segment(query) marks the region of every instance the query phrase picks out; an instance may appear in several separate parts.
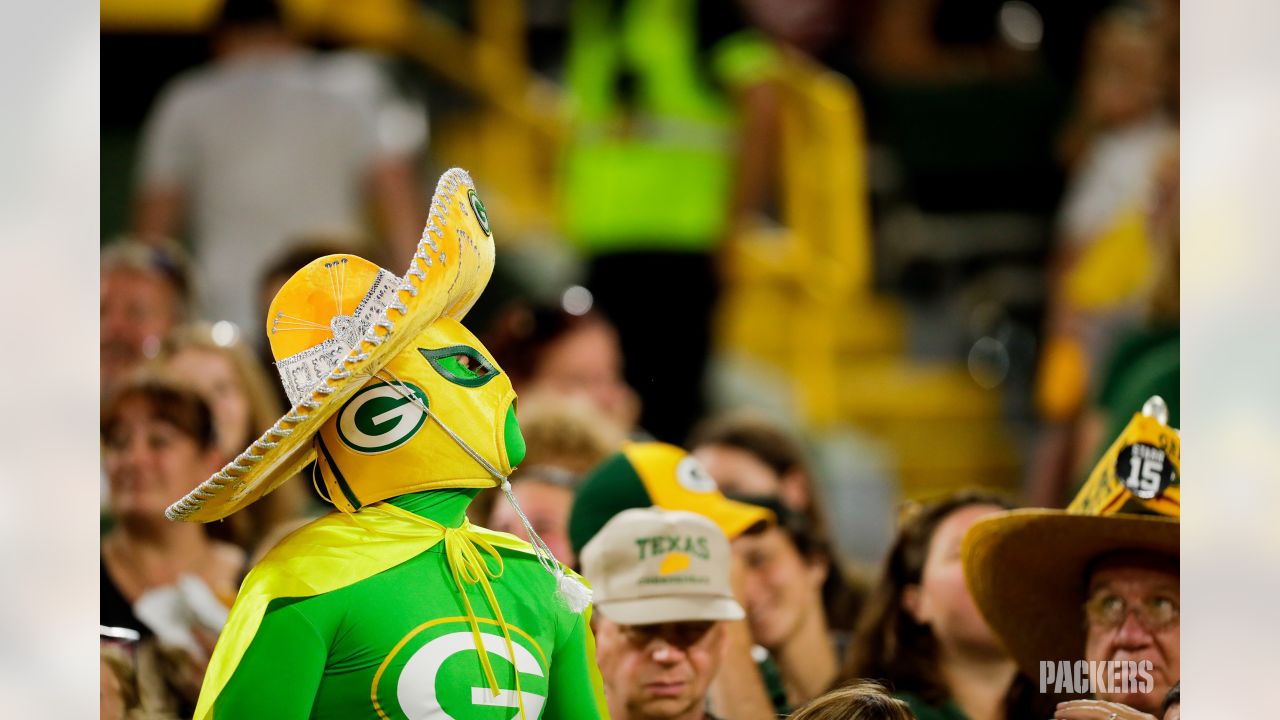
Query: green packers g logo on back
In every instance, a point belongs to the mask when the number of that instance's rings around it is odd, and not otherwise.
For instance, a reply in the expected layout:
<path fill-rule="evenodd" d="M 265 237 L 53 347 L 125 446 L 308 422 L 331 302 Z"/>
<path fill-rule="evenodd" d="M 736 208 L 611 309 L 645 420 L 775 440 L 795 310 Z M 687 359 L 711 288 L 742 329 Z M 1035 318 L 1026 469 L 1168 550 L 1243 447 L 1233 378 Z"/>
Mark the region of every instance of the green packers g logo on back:
<path fill-rule="evenodd" d="M 378 454 L 390 451 L 402 445 L 414 436 L 425 422 L 426 414 L 423 409 L 386 383 L 377 383 L 361 390 L 338 411 L 337 430 L 340 439 L 349 449 L 362 454 Z M 427 394 L 420 388 L 410 383 L 401 383 L 420 399 L 423 406 L 428 406 Z"/>
<path fill-rule="evenodd" d="M 425 623 L 405 637 L 384 661 L 374 681 L 374 705 L 379 717 L 389 720 L 440 720 L 445 719 L 520 720 L 519 708 L 522 704 L 527 720 L 538 720 L 547 700 L 548 684 L 546 659 L 541 648 L 524 632 L 512 626 L 512 655 L 497 628 L 485 624 L 480 637 L 500 686 L 495 696 L 486 682 L 478 661 L 475 640 L 465 618 L 455 617 Z M 520 691 L 515 690 L 514 673 L 520 674 Z"/>

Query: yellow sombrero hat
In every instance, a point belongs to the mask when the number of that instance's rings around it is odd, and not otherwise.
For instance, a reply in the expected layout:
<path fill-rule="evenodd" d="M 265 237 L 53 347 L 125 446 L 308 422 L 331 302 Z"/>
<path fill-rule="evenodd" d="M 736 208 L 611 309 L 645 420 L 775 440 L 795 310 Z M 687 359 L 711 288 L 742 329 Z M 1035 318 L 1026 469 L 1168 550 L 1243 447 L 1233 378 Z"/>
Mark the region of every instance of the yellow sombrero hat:
<path fill-rule="evenodd" d="M 1036 678 L 1041 661 L 1079 660 L 1084 655 L 1085 637 L 1083 606 L 1089 565 L 1102 556 L 1116 551 L 1133 551 L 1176 559 L 1179 554 L 1180 487 L 1178 430 L 1168 427 L 1165 404 L 1159 396 L 1151 398 L 1133 418 L 1095 467 L 1088 480 L 1066 510 L 1022 509 L 995 514 L 976 523 L 966 534 L 961 549 L 967 583 L 976 605 L 1023 671 Z"/>
<path fill-rule="evenodd" d="M 352 255 L 335 255 L 315 260 L 292 277 L 272 301 L 266 328 L 292 408 L 238 457 L 165 511 L 170 520 L 208 522 L 228 516 L 273 490 L 316 458 L 312 440 L 320 429 L 367 380 L 400 353 L 424 329 L 442 317 L 461 319 L 476 301 L 492 274 L 496 254 L 488 219 L 468 173 L 455 167 L 442 175 L 431 201 L 428 221 L 407 272 L 400 278 L 368 261 Z"/>

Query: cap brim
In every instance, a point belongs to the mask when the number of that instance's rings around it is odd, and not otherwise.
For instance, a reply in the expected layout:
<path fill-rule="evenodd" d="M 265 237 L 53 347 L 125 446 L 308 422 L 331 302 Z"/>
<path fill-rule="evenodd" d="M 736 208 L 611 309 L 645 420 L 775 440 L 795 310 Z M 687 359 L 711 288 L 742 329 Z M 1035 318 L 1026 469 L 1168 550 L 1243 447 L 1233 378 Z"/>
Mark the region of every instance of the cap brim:
<path fill-rule="evenodd" d="M 685 508 L 703 515 L 716 524 L 729 539 L 733 540 L 757 525 L 771 525 L 777 522 L 773 512 L 767 508 L 723 498 L 709 504 L 697 507 Z"/>
<path fill-rule="evenodd" d="M 1035 678 L 1041 661 L 1079 660 L 1083 657 L 1085 640 L 1083 608 L 1087 567 L 1098 557 L 1116 551 L 1130 550 L 1175 557 L 1179 554 L 1179 521 L 1168 517 L 1121 514 L 1095 517 L 1058 511 L 1024 509 L 995 514 L 976 523 L 963 538 L 962 553 L 967 584 L 977 607 L 1023 671 Z"/>
<path fill-rule="evenodd" d="M 640 625 L 673 622 L 714 621 L 730 621 L 743 619 L 745 615 L 743 608 L 732 598 L 720 596 L 696 596 L 669 596 L 599 602 L 595 604 L 595 609 L 613 622 L 625 625 Z"/>

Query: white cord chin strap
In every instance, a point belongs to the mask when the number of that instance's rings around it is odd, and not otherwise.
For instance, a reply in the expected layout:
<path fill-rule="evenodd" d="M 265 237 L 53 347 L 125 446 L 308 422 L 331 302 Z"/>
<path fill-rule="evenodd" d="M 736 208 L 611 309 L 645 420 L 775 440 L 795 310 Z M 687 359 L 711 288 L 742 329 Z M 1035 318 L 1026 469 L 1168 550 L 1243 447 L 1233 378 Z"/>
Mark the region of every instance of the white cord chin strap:
<path fill-rule="evenodd" d="M 499 487 L 518 516 L 523 527 L 527 533 L 535 555 L 542 567 L 556 579 L 557 595 L 573 612 L 580 613 L 590 604 L 591 591 L 577 578 L 567 574 L 550 549 L 533 528 L 531 523 L 514 497 L 509 479 L 464 440 L 428 408 L 426 404 L 393 373 L 384 368 L 378 374 L 392 389 L 413 404 L 438 425 L 465 452 L 471 457 L 492 477 L 499 482 Z"/>

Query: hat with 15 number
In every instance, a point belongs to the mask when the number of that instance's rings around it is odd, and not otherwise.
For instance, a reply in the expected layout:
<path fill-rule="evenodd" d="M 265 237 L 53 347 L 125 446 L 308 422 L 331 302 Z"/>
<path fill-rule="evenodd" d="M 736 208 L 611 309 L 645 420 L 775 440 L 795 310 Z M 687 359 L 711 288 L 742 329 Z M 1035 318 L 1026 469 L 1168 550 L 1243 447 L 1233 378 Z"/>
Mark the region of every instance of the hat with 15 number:
<path fill-rule="evenodd" d="M 581 554 L 583 547 L 610 519 L 623 510 L 653 506 L 671 510 L 684 510 L 697 513 L 713 521 L 728 538 L 733 539 L 757 524 L 774 522 L 773 513 L 767 509 L 725 498 L 699 461 L 677 446 L 658 442 L 627 443 L 621 451 L 607 458 L 585 475 L 576 493 L 569 521 L 569 537 L 575 552 Z"/>
<path fill-rule="evenodd" d="M 1180 434 L 1167 425 L 1167 407 L 1159 396 L 1151 398 L 1107 450 L 1071 504 L 1064 510 L 1026 508 L 993 514 L 975 523 L 963 539 L 961 552 L 967 584 L 976 605 L 1022 670 L 1034 677 L 1043 661 L 1080 660 L 1086 640 L 1083 612 L 1089 569 L 1097 559 L 1116 552 L 1135 553 L 1177 561 L 1180 547 Z"/>
<path fill-rule="evenodd" d="M 612 518 L 582 550 L 583 573 L 592 586 L 596 608 L 612 621 L 626 625 L 638 625 L 674 622 L 743 619 L 744 612 L 732 593 L 729 576 L 730 546 L 723 532 L 711 521 L 696 513 L 655 508 L 636 508 L 623 511 Z"/>

